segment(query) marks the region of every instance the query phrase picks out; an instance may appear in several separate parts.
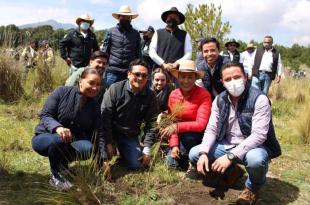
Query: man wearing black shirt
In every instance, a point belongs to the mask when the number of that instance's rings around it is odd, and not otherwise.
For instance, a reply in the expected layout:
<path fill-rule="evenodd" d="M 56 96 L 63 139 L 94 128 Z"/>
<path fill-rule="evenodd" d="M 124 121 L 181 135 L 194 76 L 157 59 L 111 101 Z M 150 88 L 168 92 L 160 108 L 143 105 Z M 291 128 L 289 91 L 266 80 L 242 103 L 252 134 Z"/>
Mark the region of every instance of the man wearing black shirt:
<path fill-rule="evenodd" d="M 135 170 L 143 166 L 148 166 L 150 159 L 150 150 L 155 141 L 155 134 L 152 126 L 155 124 L 157 115 L 159 111 L 158 104 L 156 100 L 156 94 L 146 86 L 148 74 L 148 69 L 146 63 L 140 60 L 135 60 L 130 63 L 128 73 L 128 80 L 121 81 L 111 85 L 108 91 L 105 93 L 101 108 L 105 134 L 107 140 L 107 144 L 111 144 L 112 140 L 117 144 L 121 156 L 125 161 L 129 169 Z M 144 130 L 145 137 L 144 140 L 144 147 L 142 152 L 140 146 L 138 137 L 140 133 L 140 128 L 142 123 L 145 123 Z M 109 150 L 110 145 L 107 145 L 107 150 L 109 156 L 113 152 Z"/>

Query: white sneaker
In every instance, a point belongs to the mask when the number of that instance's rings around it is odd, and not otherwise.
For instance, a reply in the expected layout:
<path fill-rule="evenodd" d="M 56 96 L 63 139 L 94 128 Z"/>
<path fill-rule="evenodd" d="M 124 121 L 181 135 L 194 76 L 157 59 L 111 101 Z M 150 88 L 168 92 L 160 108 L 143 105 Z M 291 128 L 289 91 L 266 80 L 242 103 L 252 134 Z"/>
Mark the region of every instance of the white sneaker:
<path fill-rule="evenodd" d="M 56 177 L 52 174 L 51 173 L 51 177 L 49 181 L 50 185 L 54 187 L 59 191 L 66 191 L 70 189 L 70 188 L 74 185 L 62 176 L 60 174 L 59 177 Z"/>

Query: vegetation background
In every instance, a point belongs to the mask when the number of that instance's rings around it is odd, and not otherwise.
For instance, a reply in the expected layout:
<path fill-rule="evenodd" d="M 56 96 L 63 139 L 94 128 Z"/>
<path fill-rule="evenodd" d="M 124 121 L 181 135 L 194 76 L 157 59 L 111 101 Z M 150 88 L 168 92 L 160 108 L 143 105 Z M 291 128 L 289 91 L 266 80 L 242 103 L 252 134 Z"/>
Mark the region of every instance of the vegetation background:
<path fill-rule="evenodd" d="M 233 203 L 242 188 L 242 181 L 238 186 L 223 193 L 216 194 L 216 189 L 205 185 L 203 180 L 192 179 L 183 172 L 169 169 L 164 164 L 164 159 L 159 155 L 155 155 L 160 144 L 156 145 L 152 155 L 157 156 L 151 169 L 131 173 L 121 166 L 113 166 L 113 182 L 108 182 L 102 177 L 102 173 L 94 171 L 92 161 L 71 164 L 73 171 L 72 177 L 77 188 L 69 192 L 57 192 L 48 185 L 49 173 L 49 166 L 48 159 L 40 156 L 32 150 L 31 141 L 35 126 L 38 122 L 38 114 L 48 94 L 59 85 L 63 85 L 68 75 L 67 66 L 57 53 L 55 65 L 49 68 L 41 60 L 26 76 L 24 67 L 21 61 L 16 61 L 12 55 L 4 51 L 26 45 L 32 37 L 42 40 L 49 39 L 56 52 L 59 41 L 68 31 L 60 30 L 54 30 L 49 26 L 43 26 L 32 29 L 19 29 L 14 25 L 0 27 L 0 80 L 0 205 L 65 204 L 166 204 L 228 204 Z M 310 152 L 309 148 L 310 140 L 310 83 L 310 78 L 295 79 L 287 76 L 278 84 L 273 84 L 270 93 L 270 98 L 272 102 L 272 109 L 277 136 L 282 146 L 282 156 L 270 162 L 270 169 L 266 186 L 262 190 L 258 204 L 296 204 L 301 205 L 310 204 Z M 286 67 L 298 70 L 301 64 L 310 65 L 310 48 L 297 45 L 288 48 L 277 44 Z M 105 30 L 96 31 L 99 42 L 103 37 Z M 246 43 L 241 41 L 241 48 L 245 48 Z M 113 159 L 112 166 L 118 159 Z M 219 12 L 220 8 L 212 8 Z M 226 39 L 224 34 L 222 42 Z"/>

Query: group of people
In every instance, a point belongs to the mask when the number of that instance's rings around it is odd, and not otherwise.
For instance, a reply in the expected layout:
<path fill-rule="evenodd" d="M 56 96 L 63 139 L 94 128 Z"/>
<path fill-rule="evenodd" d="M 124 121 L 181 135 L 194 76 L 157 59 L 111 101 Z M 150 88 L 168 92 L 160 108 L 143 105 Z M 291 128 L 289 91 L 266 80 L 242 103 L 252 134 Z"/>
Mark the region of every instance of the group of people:
<path fill-rule="evenodd" d="M 39 43 L 39 41 L 33 38 L 30 42 L 29 46 L 25 47 L 22 52 L 21 57 L 21 59 L 25 66 L 27 72 L 32 68 L 37 65 L 39 58 L 41 58 L 44 64 L 45 62 L 46 66 L 51 67 L 54 65 L 55 59 L 53 50 L 50 46 L 48 40 L 43 40 L 43 41 Z"/>
<path fill-rule="evenodd" d="M 174 7 L 162 13 L 161 18 L 167 26 L 156 31 L 151 27 L 144 31 L 142 44 L 139 32 L 132 27 L 131 21 L 139 16 L 132 12 L 129 6 L 122 6 L 119 11 L 111 14 L 119 23 L 108 31 L 100 48 L 97 42 L 96 37 L 90 28 L 94 21 L 89 15 L 83 15 L 77 18 L 78 28 L 66 35 L 60 43 L 61 56 L 70 67 L 70 76 L 66 82 L 66 86 L 59 87 L 48 97 L 40 115 L 40 121 L 36 128 L 32 143 L 34 150 L 40 154 L 49 158 L 51 171 L 50 184 L 60 190 L 70 189 L 73 185 L 63 174 L 71 161 L 88 159 L 93 154 L 99 158 L 98 165 L 106 170 L 110 170 L 108 162 L 115 154 L 115 146 L 122 160 L 130 170 L 136 170 L 149 165 L 151 158 L 151 149 L 153 144 L 160 139 L 168 141 L 169 148 L 166 154 L 166 162 L 169 166 L 186 170 L 190 162 L 195 168 L 197 172 L 206 175 L 211 171 L 223 174 L 227 186 L 231 186 L 245 173 L 238 164 L 244 165 L 248 175 L 244 190 L 237 199 L 238 204 L 253 204 L 257 199 L 260 188 L 265 184 L 269 161 L 282 153 L 276 137 L 272 120 L 271 105 L 267 95 L 271 79 L 279 78 L 281 61 L 278 51 L 272 47 L 272 36 L 264 37 L 264 48 L 256 48 L 250 45 L 244 53 L 238 54 L 236 49 L 239 45 L 234 39 L 226 43 L 227 50 L 220 54 L 220 44 L 216 38 L 208 37 L 199 39 L 199 52 L 196 61 L 191 60 L 192 56 L 191 38 L 186 31 L 181 30 L 178 26 L 186 20 L 184 15 Z M 153 128 L 165 117 L 174 114 L 175 119 L 157 130 Z M 139 137 L 143 133 L 142 142 Z"/>

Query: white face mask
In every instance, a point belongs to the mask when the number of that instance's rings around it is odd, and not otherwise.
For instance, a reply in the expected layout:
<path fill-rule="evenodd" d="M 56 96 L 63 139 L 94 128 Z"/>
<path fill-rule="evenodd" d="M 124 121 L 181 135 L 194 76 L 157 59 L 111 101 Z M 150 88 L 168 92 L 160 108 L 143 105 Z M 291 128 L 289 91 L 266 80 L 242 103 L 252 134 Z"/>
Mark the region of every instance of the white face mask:
<path fill-rule="evenodd" d="M 231 80 L 230 82 L 224 82 L 224 86 L 231 95 L 235 97 L 239 97 L 243 92 L 245 89 L 245 83 L 243 78 L 235 80 Z"/>
<path fill-rule="evenodd" d="M 82 22 L 80 25 L 80 28 L 84 30 L 88 30 L 90 26 L 90 24 L 86 22 Z"/>

